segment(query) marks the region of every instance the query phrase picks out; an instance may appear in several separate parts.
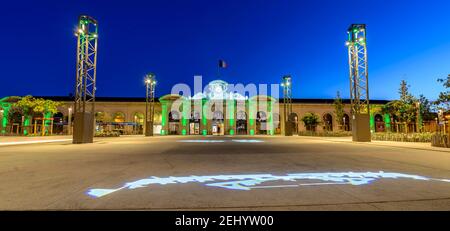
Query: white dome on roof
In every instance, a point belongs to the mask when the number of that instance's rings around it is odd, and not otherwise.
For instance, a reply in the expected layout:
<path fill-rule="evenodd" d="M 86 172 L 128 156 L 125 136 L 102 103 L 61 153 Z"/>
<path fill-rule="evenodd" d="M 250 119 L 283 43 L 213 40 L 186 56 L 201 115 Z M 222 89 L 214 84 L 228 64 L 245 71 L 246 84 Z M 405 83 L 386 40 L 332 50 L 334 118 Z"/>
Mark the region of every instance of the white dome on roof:
<path fill-rule="evenodd" d="M 209 83 L 207 89 L 205 93 L 207 95 L 209 99 L 224 99 L 228 98 L 227 95 L 228 83 L 224 82 L 226 81 L 218 80 L 214 80 Z"/>

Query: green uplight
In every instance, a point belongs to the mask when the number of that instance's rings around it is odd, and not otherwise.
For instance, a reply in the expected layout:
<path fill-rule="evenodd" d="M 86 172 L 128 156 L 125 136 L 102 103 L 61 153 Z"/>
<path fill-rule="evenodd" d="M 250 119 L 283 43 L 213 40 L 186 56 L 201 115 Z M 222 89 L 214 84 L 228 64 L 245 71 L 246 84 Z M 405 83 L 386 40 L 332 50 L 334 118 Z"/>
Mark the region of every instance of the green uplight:
<path fill-rule="evenodd" d="M 207 134 L 207 130 L 202 130 L 202 133 L 205 137 Z"/>
<path fill-rule="evenodd" d="M 166 102 L 162 102 L 162 123 L 161 121 L 163 128 L 167 123 L 167 106 Z"/>
<path fill-rule="evenodd" d="M 374 133 L 375 129 L 375 119 L 373 114 L 371 112 L 370 117 L 370 127 L 371 131 L 373 131 Z"/>
<path fill-rule="evenodd" d="M 391 128 L 391 121 L 390 116 L 388 113 L 384 115 L 384 118 L 385 126 L 389 132 Z"/>
<path fill-rule="evenodd" d="M 230 135 L 234 135 L 235 133 L 233 129 L 230 130 Z"/>
<path fill-rule="evenodd" d="M 235 102 L 234 100 L 230 100 L 228 103 L 229 119 L 229 124 L 232 128 L 234 126 L 235 122 L 235 117 L 234 119 L 235 111 Z"/>
<path fill-rule="evenodd" d="M 205 109 L 206 100 L 202 100 L 202 105 L 203 103 L 202 108 L 202 122 L 204 126 L 207 126 L 207 118 L 205 114 L 207 109 Z"/>
<path fill-rule="evenodd" d="M 182 131 L 182 135 L 187 135 L 187 133 L 186 129 L 183 129 Z"/>
<path fill-rule="evenodd" d="M 255 133 L 255 132 L 252 128 L 250 131 L 250 135 L 254 135 Z"/>

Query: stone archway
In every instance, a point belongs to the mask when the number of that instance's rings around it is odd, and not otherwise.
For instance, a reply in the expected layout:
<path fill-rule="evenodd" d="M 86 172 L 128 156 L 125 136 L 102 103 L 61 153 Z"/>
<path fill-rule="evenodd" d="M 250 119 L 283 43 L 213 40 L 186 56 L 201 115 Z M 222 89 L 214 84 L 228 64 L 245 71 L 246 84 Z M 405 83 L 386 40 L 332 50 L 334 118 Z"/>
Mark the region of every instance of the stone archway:
<path fill-rule="evenodd" d="M 113 121 L 113 131 L 118 132 L 121 134 L 125 134 L 125 126 L 126 118 L 125 113 L 121 112 L 118 112 L 114 113 L 112 121 Z"/>
<path fill-rule="evenodd" d="M 351 130 L 350 123 L 351 125 L 350 116 L 348 114 L 344 114 L 343 119 L 343 130 L 346 131 L 351 131 Z"/>
<path fill-rule="evenodd" d="M 383 116 L 379 114 L 377 114 L 374 116 L 375 124 L 375 132 L 385 132 L 385 123 L 383 119 Z"/>
<path fill-rule="evenodd" d="M 297 114 L 296 113 L 292 113 L 290 114 L 288 119 L 292 126 L 292 135 L 298 135 L 299 130 L 298 129 L 298 124 L 299 118 Z"/>
<path fill-rule="evenodd" d="M 53 124 L 52 133 L 55 134 L 61 134 L 61 136 L 64 132 L 64 116 L 62 112 L 57 112 L 57 113 L 53 115 Z"/>
<path fill-rule="evenodd" d="M 169 112 L 168 119 L 169 125 L 169 129 L 168 134 L 171 135 L 179 135 L 180 133 L 180 124 L 179 124 L 181 117 L 180 119 L 180 114 L 178 111 L 172 110 L 173 111 Z"/>
<path fill-rule="evenodd" d="M 273 118 L 272 123 L 273 121 L 274 134 L 281 134 L 281 118 L 280 114 L 276 113 L 273 113 L 272 118 Z"/>
<path fill-rule="evenodd" d="M 211 121 L 211 130 L 213 135 L 224 135 L 225 130 L 224 125 L 224 115 L 222 111 L 216 111 L 213 113 L 213 117 Z"/>
<path fill-rule="evenodd" d="M 133 121 L 134 125 L 133 129 L 133 133 L 136 134 L 144 134 L 144 123 L 145 118 L 144 113 L 140 112 L 136 112 L 135 114 L 134 112 Z"/>
<path fill-rule="evenodd" d="M 200 112 L 196 111 L 192 111 L 190 116 L 189 125 L 189 134 L 192 135 L 199 135 L 200 133 L 200 124 L 201 116 Z"/>
<path fill-rule="evenodd" d="M 263 111 L 259 111 L 258 113 L 257 111 L 256 126 L 256 134 L 261 135 L 266 135 L 268 134 L 268 130 L 267 121 L 268 120 L 267 113 Z"/>
<path fill-rule="evenodd" d="M 247 120 L 247 115 L 245 111 L 239 111 L 236 116 L 236 127 L 237 135 L 247 135 L 247 127 L 248 129 Z"/>
<path fill-rule="evenodd" d="M 327 113 L 323 115 L 323 127 L 324 131 L 328 131 L 329 132 L 333 131 L 333 118 L 331 114 L 329 113 Z"/>

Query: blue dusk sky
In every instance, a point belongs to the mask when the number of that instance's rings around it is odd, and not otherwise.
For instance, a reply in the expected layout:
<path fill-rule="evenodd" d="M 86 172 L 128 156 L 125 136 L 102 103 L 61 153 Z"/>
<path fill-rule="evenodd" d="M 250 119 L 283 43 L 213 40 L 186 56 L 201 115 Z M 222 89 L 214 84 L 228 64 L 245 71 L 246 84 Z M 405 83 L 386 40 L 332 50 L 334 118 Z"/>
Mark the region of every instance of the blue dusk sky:
<path fill-rule="evenodd" d="M 293 94 L 295 98 L 333 98 L 338 90 L 345 99 L 349 97 L 348 57 L 345 45 L 347 27 L 353 23 L 367 23 L 370 90 L 371 99 L 397 99 L 400 80 L 405 79 L 411 85 L 410 90 L 415 95 L 423 94 L 430 99 L 435 99 L 443 87 L 435 81 L 450 74 L 450 0 L 280 0 L 223 0 L 99 1 L 91 0 L 43 1 L 5 1 L 1 3 L 0 14 L 2 25 L 0 40 L 2 47 L 0 59 L 1 96 L 16 95 L 65 96 L 73 92 L 75 80 L 76 46 L 75 30 L 79 14 L 88 14 L 99 21 L 99 47 L 97 75 L 97 96 L 137 97 L 145 95 L 143 76 L 150 71 L 157 75 L 158 82 L 157 95 L 168 94 L 175 83 L 186 83 L 193 86 L 193 75 L 204 75 L 204 83 L 217 79 L 217 64 L 219 59 L 224 59 L 228 64 L 228 68 L 221 71 L 220 78 L 230 83 L 278 84 L 282 76 L 290 73 L 293 77 Z"/>

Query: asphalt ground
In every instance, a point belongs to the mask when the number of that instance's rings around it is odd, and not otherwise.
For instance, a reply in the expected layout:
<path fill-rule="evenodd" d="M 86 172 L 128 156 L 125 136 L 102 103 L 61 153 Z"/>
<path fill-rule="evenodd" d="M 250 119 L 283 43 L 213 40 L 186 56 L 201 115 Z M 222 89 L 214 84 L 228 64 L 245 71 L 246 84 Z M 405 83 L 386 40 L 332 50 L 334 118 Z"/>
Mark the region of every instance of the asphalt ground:
<path fill-rule="evenodd" d="M 128 137 L 96 139 L 93 144 L 75 145 L 65 139 L 58 142 L 0 146 L 0 210 L 450 210 L 450 151 L 414 148 L 407 145 L 395 146 L 346 142 L 331 139 L 302 137 L 265 137 L 261 136 L 247 137 L 152 137 L 132 136 Z M 103 195 L 105 189 L 120 189 Z M 391 174 L 407 174 L 396 178 Z"/>

